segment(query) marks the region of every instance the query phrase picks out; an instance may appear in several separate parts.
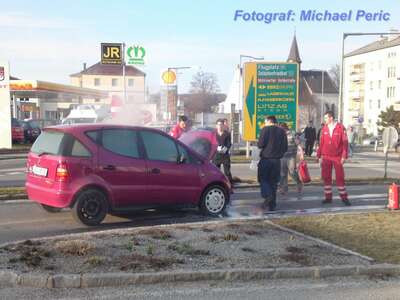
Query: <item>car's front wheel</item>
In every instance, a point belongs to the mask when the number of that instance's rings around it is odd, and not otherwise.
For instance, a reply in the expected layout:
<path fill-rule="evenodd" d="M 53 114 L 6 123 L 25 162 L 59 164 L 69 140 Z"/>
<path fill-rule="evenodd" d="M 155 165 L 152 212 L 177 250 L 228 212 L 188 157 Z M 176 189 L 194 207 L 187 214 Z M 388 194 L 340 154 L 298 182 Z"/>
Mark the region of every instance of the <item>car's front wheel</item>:
<path fill-rule="evenodd" d="M 95 189 L 88 189 L 79 193 L 72 209 L 72 213 L 74 218 L 79 222 L 87 226 L 94 226 L 100 224 L 104 219 L 108 211 L 108 202 L 106 196 L 102 191 Z"/>
<path fill-rule="evenodd" d="M 41 204 L 41 207 L 47 212 L 52 213 L 56 213 L 60 212 L 62 208 L 58 208 L 56 207 L 50 206 L 43 204 Z"/>
<path fill-rule="evenodd" d="M 200 210 L 205 214 L 213 216 L 217 216 L 223 212 L 226 207 L 228 200 L 227 193 L 223 187 L 218 185 L 214 185 L 207 188 L 202 195 L 200 206 Z"/>

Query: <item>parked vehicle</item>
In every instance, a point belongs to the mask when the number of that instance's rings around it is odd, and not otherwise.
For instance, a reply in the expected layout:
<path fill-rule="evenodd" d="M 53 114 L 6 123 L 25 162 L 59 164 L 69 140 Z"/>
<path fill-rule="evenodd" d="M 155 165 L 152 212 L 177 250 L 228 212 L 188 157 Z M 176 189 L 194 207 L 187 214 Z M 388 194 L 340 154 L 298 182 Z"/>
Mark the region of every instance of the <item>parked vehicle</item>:
<path fill-rule="evenodd" d="M 50 212 L 56 212 L 63 208 L 71 208 L 74 218 L 85 225 L 96 225 L 102 222 L 106 214 L 134 209 L 147 209 L 162 206 L 198 206 L 204 213 L 214 216 L 221 214 L 229 201 L 231 186 L 227 178 L 214 165 L 181 142 L 175 140 L 166 133 L 155 129 L 129 126 L 98 124 L 78 124 L 45 128 L 32 147 L 28 156 L 26 188 L 29 199 L 41 204 L 44 209 Z"/>
<path fill-rule="evenodd" d="M 24 141 L 24 130 L 22 124 L 16 118 L 12 118 L 11 120 L 12 134 L 12 142 L 15 143 L 23 143 Z"/>
<path fill-rule="evenodd" d="M 77 106 L 71 110 L 69 115 L 64 119 L 62 120 L 62 124 L 72 124 L 91 123 L 95 123 L 100 122 L 107 118 L 111 117 L 109 110 L 106 106 L 100 105 L 83 104 Z"/>
<path fill-rule="evenodd" d="M 24 130 L 24 142 L 31 143 L 33 143 L 37 138 L 40 135 L 41 131 L 40 123 L 37 121 L 33 120 L 29 120 L 27 121 L 20 121 L 21 124 Z"/>

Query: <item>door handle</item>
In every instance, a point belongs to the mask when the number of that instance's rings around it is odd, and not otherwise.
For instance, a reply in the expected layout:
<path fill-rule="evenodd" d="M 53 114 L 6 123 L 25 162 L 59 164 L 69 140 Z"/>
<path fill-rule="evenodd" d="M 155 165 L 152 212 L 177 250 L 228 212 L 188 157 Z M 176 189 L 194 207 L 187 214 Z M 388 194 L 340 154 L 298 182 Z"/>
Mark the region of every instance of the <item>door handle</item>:
<path fill-rule="evenodd" d="M 149 172 L 152 174 L 160 174 L 160 169 L 156 168 L 154 168 Z"/>
<path fill-rule="evenodd" d="M 106 165 L 108 166 L 104 166 L 103 169 L 106 170 L 110 170 L 111 171 L 116 169 L 117 168 L 113 165 Z"/>

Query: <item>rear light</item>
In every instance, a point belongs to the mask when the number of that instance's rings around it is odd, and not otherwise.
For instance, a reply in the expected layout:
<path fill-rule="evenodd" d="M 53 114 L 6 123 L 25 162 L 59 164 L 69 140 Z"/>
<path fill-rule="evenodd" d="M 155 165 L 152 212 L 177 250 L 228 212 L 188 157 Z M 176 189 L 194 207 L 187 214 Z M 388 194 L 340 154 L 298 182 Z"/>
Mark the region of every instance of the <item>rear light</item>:
<path fill-rule="evenodd" d="M 56 171 L 56 181 L 63 182 L 67 181 L 67 180 L 69 176 L 66 164 L 64 163 L 60 163 L 62 164 L 58 164 Z"/>

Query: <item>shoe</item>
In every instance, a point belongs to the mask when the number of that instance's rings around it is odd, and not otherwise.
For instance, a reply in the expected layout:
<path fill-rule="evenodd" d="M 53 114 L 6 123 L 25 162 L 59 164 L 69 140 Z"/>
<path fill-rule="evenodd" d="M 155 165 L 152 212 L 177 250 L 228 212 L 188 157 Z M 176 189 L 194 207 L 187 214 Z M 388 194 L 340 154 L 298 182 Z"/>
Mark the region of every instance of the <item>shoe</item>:
<path fill-rule="evenodd" d="M 332 204 L 332 200 L 328 199 L 326 199 L 322 201 L 322 204 Z"/>
<path fill-rule="evenodd" d="M 342 200 L 343 204 L 346 206 L 351 206 L 351 204 L 349 200 L 347 198 L 346 200 Z"/>

